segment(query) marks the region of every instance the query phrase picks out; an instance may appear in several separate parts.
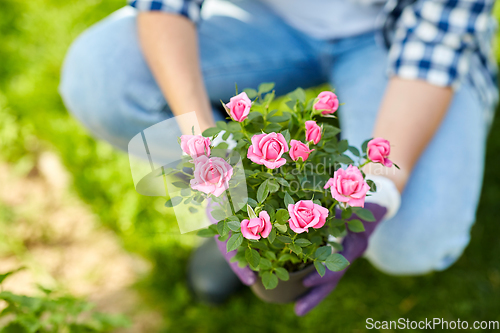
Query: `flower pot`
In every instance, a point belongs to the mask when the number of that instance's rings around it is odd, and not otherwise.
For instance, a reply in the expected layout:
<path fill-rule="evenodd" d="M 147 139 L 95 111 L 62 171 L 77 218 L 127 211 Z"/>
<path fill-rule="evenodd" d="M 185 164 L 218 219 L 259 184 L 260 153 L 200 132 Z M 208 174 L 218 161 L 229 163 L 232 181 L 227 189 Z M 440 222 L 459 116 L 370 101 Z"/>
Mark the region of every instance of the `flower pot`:
<path fill-rule="evenodd" d="M 309 265 L 302 270 L 295 272 L 289 273 L 289 280 L 285 281 L 279 280 L 277 287 L 270 290 L 265 289 L 260 278 L 258 278 L 256 283 L 251 286 L 252 291 L 260 298 L 264 301 L 271 303 L 288 303 L 294 301 L 307 292 L 310 289 L 302 285 L 302 281 L 306 276 L 315 270 L 314 265 Z"/>

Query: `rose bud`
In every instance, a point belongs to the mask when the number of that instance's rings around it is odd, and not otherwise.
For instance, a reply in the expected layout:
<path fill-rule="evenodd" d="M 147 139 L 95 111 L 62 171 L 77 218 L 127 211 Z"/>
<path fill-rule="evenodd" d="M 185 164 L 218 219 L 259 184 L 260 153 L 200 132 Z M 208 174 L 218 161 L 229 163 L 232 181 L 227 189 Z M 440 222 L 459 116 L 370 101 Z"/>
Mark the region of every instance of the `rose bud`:
<path fill-rule="evenodd" d="M 248 150 L 247 157 L 255 163 L 266 166 L 267 168 L 272 169 L 278 168 L 286 163 L 286 159 L 282 157 L 283 153 L 288 151 L 288 146 L 284 137 L 281 133 L 277 133 L 271 132 L 273 133 L 266 134 L 266 133 L 255 135 L 251 138 L 252 144 Z"/>
<path fill-rule="evenodd" d="M 211 141 L 210 143 L 210 138 L 206 138 L 200 135 L 183 135 L 179 138 L 181 138 L 181 149 L 187 154 L 194 158 L 198 157 L 202 155 L 210 156 L 210 151 L 211 153 L 210 147 Z"/>
<path fill-rule="evenodd" d="M 334 177 L 329 179 L 324 188 L 325 189 L 330 188 L 332 196 L 337 201 L 346 203 L 353 207 L 364 207 L 365 197 L 370 187 L 364 179 L 360 171 L 357 167 L 350 165 L 346 170 L 340 169 L 334 172 Z"/>
<path fill-rule="evenodd" d="M 310 120 L 305 122 L 306 132 L 306 140 L 307 142 L 311 142 L 311 141 L 315 144 L 319 144 L 317 143 L 321 140 L 322 134 L 322 129 L 321 127 L 317 125 L 315 121 Z"/>
<path fill-rule="evenodd" d="M 231 98 L 229 103 L 226 104 L 226 106 L 229 110 L 229 114 L 234 121 L 241 122 L 245 120 L 249 114 L 252 103 L 245 92 L 243 92 L 238 95 Z"/>
<path fill-rule="evenodd" d="M 387 167 L 390 167 L 394 164 L 388 158 L 390 154 L 390 142 L 382 138 L 375 138 L 368 142 L 367 148 L 367 152 L 368 158 L 372 161 L 376 163 L 380 163 Z"/>
<path fill-rule="evenodd" d="M 329 214 L 329 210 L 315 203 L 310 200 L 301 200 L 294 204 L 288 204 L 288 211 L 291 218 L 288 220 L 290 228 L 295 232 L 298 233 L 308 232 L 309 227 L 316 229 L 323 227 Z"/>
<path fill-rule="evenodd" d="M 323 91 L 318 95 L 317 100 L 313 106 L 314 110 L 320 111 L 324 115 L 332 114 L 337 110 L 339 106 L 339 102 L 337 96 L 333 92 L 329 91 Z"/>
<path fill-rule="evenodd" d="M 308 146 L 300 141 L 296 140 L 291 140 L 290 145 L 290 150 L 289 154 L 292 160 L 295 161 L 302 159 L 302 161 L 306 161 L 308 159 L 309 155 L 314 149 L 310 150 Z"/>
<path fill-rule="evenodd" d="M 242 220 L 240 225 L 242 234 L 244 238 L 257 240 L 261 238 L 267 238 L 271 232 L 272 226 L 269 215 L 266 211 L 262 211 L 259 213 L 259 217 L 255 218 L 247 219 Z"/>
<path fill-rule="evenodd" d="M 218 198 L 229 186 L 228 183 L 233 174 L 233 169 L 222 157 L 213 157 L 209 158 L 203 155 L 194 160 L 195 167 L 194 170 L 194 179 L 191 179 L 190 184 L 192 189 L 200 191 L 207 194 L 212 194 Z"/>

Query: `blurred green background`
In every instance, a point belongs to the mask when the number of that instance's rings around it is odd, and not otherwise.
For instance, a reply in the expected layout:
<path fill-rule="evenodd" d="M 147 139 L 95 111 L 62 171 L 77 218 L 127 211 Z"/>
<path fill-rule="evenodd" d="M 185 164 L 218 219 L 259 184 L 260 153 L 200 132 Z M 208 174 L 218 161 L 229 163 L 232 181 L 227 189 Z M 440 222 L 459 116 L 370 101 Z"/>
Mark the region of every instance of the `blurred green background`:
<path fill-rule="evenodd" d="M 335 292 L 306 317 L 299 318 L 294 315 L 292 305 L 271 305 L 261 302 L 248 290 L 244 290 L 219 307 L 212 307 L 196 303 L 190 295 L 185 282 L 186 260 L 198 240 L 193 236 L 179 236 L 175 220 L 169 211 L 163 208 L 164 199 L 140 196 L 135 192 L 130 175 L 127 155 L 112 149 L 107 143 L 96 141 L 67 113 L 57 92 L 61 62 L 70 43 L 86 28 L 125 4 L 119 1 L 80 0 L 76 1 L 41 0 L 28 1 L 1 0 L 0 6 L 0 161 L 9 167 L 14 176 L 22 179 L 32 177 L 40 155 L 47 151 L 57 154 L 72 178 L 66 195 L 78 197 L 97 219 L 99 228 L 113 231 L 122 247 L 151 263 L 151 271 L 140 276 L 132 287 L 141 295 L 133 305 L 156 313 L 160 319 L 155 330 L 174 332 L 271 332 L 282 331 L 351 332 L 364 331 L 366 317 L 378 320 L 396 320 L 401 317 L 416 320 L 436 317 L 448 320 L 500 320 L 500 220 L 500 175 L 498 171 L 500 151 L 500 118 L 496 117 L 488 142 L 484 187 L 471 243 L 459 261 L 446 271 L 419 277 L 390 277 L 379 272 L 363 259 L 355 262 Z M 30 252 L 30 244 L 16 238 L 9 231 L 16 219 L 16 210 L 0 200 L 0 257 L 22 256 Z M 36 206 L 31 213 L 37 215 Z M 0 263 L 0 273 L 4 271 Z"/>

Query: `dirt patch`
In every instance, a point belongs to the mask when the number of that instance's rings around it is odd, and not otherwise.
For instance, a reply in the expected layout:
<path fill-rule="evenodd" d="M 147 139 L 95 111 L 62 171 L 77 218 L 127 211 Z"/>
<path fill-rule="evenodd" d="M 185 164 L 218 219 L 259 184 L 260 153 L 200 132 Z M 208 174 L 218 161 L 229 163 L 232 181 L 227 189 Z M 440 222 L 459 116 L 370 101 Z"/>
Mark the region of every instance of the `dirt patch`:
<path fill-rule="evenodd" d="M 38 293 L 37 284 L 66 291 L 76 296 L 82 296 L 97 304 L 98 310 L 114 313 L 126 313 L 134 323 L 132 327 L 121 332 L 155 332 L 161 324 L 160 314 L 137 304 L 144 304 L 135 290 L 131 286 L 140 275 L 148 272 L 149 266 L 147 262 L 126 252 L 121 246 L 118 238 L 110 231 L 97 225 L 98 219 L 68 188 L 71 179 L 55 154 L 44 151 L 39 157 L 35 165 L 28 174 L 19 175 L 13 166 L 0 162 L 0 273 L 23 266 L 28 268 L 5 281 L 4 289 L 20 294 L 33 295 Z"/>

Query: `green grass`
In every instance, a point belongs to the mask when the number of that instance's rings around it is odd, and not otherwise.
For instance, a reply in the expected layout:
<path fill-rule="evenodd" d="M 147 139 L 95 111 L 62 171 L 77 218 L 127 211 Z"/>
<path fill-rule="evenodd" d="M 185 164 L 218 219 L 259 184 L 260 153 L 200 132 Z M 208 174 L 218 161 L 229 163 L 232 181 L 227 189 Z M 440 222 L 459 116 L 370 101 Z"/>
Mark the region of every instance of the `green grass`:
<path fill-rule="evenodd" d="M 112 149 L 108 144 L 95 141 L 66 111 L 57 93 L 60 67 L 65 53 L 72 40 L 84 29 L 123 5 L 120 1 L 100 1 L 87 0 L 71 1 L 41 0 L 29 1 L 0 1 L 0 109 L 0 158 L 13 164 L 20 175 L 29 171 L 41 150 L 52 150 L 57 152 L 73 176 L 73 189 L 99 216 L 102 224 L 113 230 L 119 235 L 127 249 L 142 255 L 154 263 L 153 273 L 139 284 L 147 301 L 157 305 L 165 320 L 165 330 L 176 332 L 266 332 L 287 331 L 347 332 L 364 331 L 365 320 L 369 317 L 379 320 L 396 320 L 401 317 L 417 320 L 436 317 L 448 320 L 500 320 L 500 262 L 497 257 L 500 250 L 498 217 L 500 213 L 500 175 L 497 170 L 500 153 L 500 118 L 495 120 L 488 144 L 485 181 L 476 224 L 472 231 L 472 241 L 462 258 L 447 271 L 419 277 L 392 277 L 380 273 L 362 259 L 354 263 L 337 289 L 321 306 L 303 318 L 295 317 L 292 305 L 271 305 L 261 302 L 247 290 L 235 296 L 224 306 L 210 307 L 196 303 L 189 294 L 185 281 L 186 262 L 195 240 L 193 236 L 179 236 L 175 220 L 163 207 L 164 199 L 144 197 L 135 192 L 130 175 L 127 156 Z"/>

